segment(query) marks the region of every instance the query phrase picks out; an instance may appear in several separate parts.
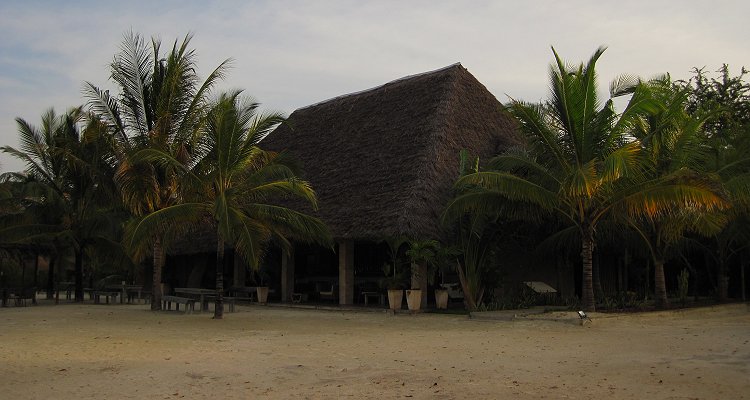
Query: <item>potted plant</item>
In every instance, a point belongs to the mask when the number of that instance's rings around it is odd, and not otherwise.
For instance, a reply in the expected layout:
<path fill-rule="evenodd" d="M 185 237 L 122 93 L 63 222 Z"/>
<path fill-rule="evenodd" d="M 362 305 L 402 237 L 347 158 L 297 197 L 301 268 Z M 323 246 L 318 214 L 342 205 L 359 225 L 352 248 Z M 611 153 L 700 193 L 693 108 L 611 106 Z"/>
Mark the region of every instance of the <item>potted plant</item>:
<path fill-rule="evenodd" d="M 401 309 L 403 300 L 403 289 L 405 286 L 405 275 L 403 271 L 398 271 L 399 258 L 398 257 L 398 250 L 405 241 L 403 238 L 397 237 L 386 239 L 385 242 L 388 244 L 391 256 L 391 262 L 383 264 L 383 271 L 386 277 L 381 280 L 381 287 L 386 288 L 388 293 L 389 307 L 392 311 Z"/>
<path fill-rule="evenodd" d="M 445 273 L 451 268 L 458 256 L 458 251 L 454 246 L 445 247 L 439 246 L 436 250 L 433 264 L 440 275 L 441 279 L 441 284 L 445 284 Z M 447 309 L 449 298 L 449 292 L 447 288 L 437 285 L 435 288 L 435 293 L 436 309 Z M 434 280 L 435 274 L 431 273 L 428 277 Z"/>
<path fill-rule="evenodd" d="M 411 290 L 407 290 L 407 303 L 410 311 L 420 311 L 422 303 L 426 303 L 427 289 L 428 280 L 434 275 L 434 268 L 430 274 L 431 267 L 434 267 L 434 260 L 436 251 L 439 245 L 437 241 L 433 240 L 414 240 L 409 242 L 409 249 L 406 253 L 411 262 L 412 279 L 411 280 Z"/>
<path fill-rule="evenodd" d="M 388 295 L 389 307 L 392 310 L 397 310 L 401 309 L 404 295 L 405 280 L 405 276 L 403 272 L 397 272 L 397 269 L 394 264 L 385 263 L 383 266 L 383 271 L 386 276 L 381 282 L 381 287 L 384 287 L 387 291 Z"/>
<path fill-rule="evenodd" d="M 257 272 L 258 279 L 260 284 L 256 287 L 257 300 L 259 304 L 263 305 L 267 304 L 268 297 L 269 291 L 269 287 L 264 284 L 268 274 L 266 270 L 262 266 Z"/>

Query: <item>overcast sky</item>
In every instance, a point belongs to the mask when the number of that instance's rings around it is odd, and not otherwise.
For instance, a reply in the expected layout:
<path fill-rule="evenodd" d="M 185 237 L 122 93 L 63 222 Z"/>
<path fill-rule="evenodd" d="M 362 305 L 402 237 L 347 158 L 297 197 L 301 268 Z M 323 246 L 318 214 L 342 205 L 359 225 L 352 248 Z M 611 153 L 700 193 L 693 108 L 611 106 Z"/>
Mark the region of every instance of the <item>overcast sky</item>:
<path fill-rule="evenodd" d="M 503 103 L 511 97 L 535 102 L 547 97 L 549 64 L 552 60 L 551 45 L 569 62 L 584 62 L 600 44 L 609 47 L 598 64 L 601 85 L 606 88 L 610 80 L 624 73 L 648 77 L 668 71 L 675 78 L 689 78 L 693 66 L 716 70 L 725 62 L 736 72 L 750 64 L 747 21 L 750 11 L 748 0 L 726 1 L 515 1 L 158 1 L 55 1 L 3 0 L 0 4 L 0 145 L 18 146 L 15 116 L 37 124 L 43 111 L 53 106 L 58 112 L 84 102 L 80 91 L 84 80 L 108 88 L 108 65 L 127 31 L 132 30 L 147 37 L 159 37 L 166 45 L 192 31 L 202 77 L 227 57 L 235 60 L 223 88 L 242 88 L 269 109 L 291 113 L 294 109 L 343 94 L 363 90 L 404 76 L 436 69 L 460 62 Z M 0 153 L 0 172 L 23 169 L 23 164 Z"/>

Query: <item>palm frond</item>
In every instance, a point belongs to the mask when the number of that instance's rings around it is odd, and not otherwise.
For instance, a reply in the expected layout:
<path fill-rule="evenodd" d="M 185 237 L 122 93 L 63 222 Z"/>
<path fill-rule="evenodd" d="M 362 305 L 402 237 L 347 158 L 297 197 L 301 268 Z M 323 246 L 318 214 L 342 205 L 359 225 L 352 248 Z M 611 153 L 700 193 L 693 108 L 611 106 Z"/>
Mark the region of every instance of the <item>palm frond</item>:
<path fill-rule="evenodd" d="M 124 246 L 133 254 L 140 258 L 150 251 L 154 237 L 160 237 L 164 240 L 163 244 L 167 245 L 171 238 L 179 237 L 195 226 L 205 221 L 205 217 L 211 214 L 211 208 L 206 203 L 183 203 L 154 211 L 142 217 L 135 217 L 126 224 L 123 239 Z"/>
<path fill-rule="evenodd" d="M 535 183 L 523 178 L 509 173 L 489 171 L 470 174 L 460 178 L 455 185 L 457 188 L 476 187 L 500 194 L 511 200 L 528 202 L 539 206 L 548 210 L 554 208 L 557 204 L 557 197 L 555 193 Z"/>
<path fill-rule="evenodd" d="M 290 236 L 300 241 L 311 243 L 316 243 L 329 246 L 333 244 L 331 233 L 325 224 L 319 219 L 285 207 L 266 204 L 255 204 L 245 207 L 245 214 L 266 222 L 268 226 L 276 235 L 281 237 Z"/>

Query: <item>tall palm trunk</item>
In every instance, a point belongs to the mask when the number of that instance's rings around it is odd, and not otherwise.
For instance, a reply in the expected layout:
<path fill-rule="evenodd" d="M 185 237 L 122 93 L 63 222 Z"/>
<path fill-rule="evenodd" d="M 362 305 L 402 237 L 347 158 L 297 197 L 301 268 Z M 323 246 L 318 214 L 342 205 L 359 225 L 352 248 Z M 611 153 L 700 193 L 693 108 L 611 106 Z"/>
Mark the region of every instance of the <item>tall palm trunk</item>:
<path fill-rule="evenodd" d="M 478 306 L 481 302 L 483 294 L 483 289 L 480 289 L 474 285 L 472 283 L 466 276 L 462 266 L 459 262 L 456 269 L 458 273 L 459 280 L 461 285 L 464 296 L 464 301 L 466 308 L 470 311 L 476 310 Z M 480 292 L 477 296 L 476 291 L 478 288 Z"/>
<path fill-rule="evenodd" d="M 217 240 L 216 277 L 216 297 L 214 319 L 223 319 L 223 280 L 224 258 L 224 241 L 219 237 Z"/>
<path fill-rule="evenodd" d="M 80 247 L 75 250 L 75 302 L 84 302 L 83 279 L 83 248 Z"/>
<path fill-rule="evenodd" d="M 745 268 L 747 264 L 746 258 L 742 256 L 741 261 L 740 267 L 741 293 L 741 298 L 744 303 L 747 299 L 746 294 Z"/>
<path fill-rule="evenodd" d="M 654 259 L 654 282 L 655 300 L 657 308 L 664 308 L 668 306 L 668 302 L 666 289 L 664 269 L 664 265 L 665 263 L 663 258 L 659 257 Z"/>
<path fill-rule="evenodd" d="M 582 274 L 582 305 L 585 311 L 595 311 L 595 305 L 593 285 L 593 257 L 594 240 L 593 227 L 588 226 L 584 226 L 582 242 L 582 250 L 581 254 L 583 263 Z"/>
<path fill-rule="evenodd" d="M 160 237 L 156 237 L 153 246 L 153 274 L 151 304 L 151 311 L 158 311 L 162 309 L 161 303 L 163 294 L 161 285 L 162 275 L 162 270 L 165 262 L 164 257 L 162 242 Z"/>
<path fill-rule="evenodd" d="M 48 274 L 47 291 L 46 298 L 49 300 L 54 298 L 55 285 L 54 280 L 54 272 L 56 261 L 56 257 L 51 254 L 48 267 Z"/>

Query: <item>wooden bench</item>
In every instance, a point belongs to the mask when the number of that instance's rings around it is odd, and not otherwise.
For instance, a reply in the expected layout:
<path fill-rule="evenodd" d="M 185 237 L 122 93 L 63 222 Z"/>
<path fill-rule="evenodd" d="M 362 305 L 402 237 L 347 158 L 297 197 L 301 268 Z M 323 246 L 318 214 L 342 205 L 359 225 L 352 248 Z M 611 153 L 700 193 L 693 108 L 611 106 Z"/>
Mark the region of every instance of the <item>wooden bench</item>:
<path fill-rule="evenodd" d="M 9 299 L 14 301 L 15 306 L 27 306 L 26 300 L 31 300 L 32 304 L 35 305 L 37 304 L 36 299 L 36 286 L 31 288 L 16 289 L 13 294 L 9 295 Z"/>
<path fill-rule="evenodd" d="M 101 297 L 105 297 L 106 299 L 106 304 L 110 304 L 110 296 L 114 301 L 120 294 L 120 292 L 116 291 L 93 291 L 92 294 L 94 299 L 94 303 L 96 304 L 100 304 L 101 302 Z"/>
<path fill-rule="evenodd" d="M 234 312 L 235 310 L 235 306 L 238 299 L 235 297 L 228 296 L 224 296 L 222 297 L 225 308 L 229 312 Z M 215 306 L 216 296 L 210 295 L 212 296 L 205 296 L 204 300 L 206 304 L 210 301 L 213 301 Z M 207 305 L 203 308 L 208 309 Z"/>
<path fill-rule="evenodd" d="M 234 297 L 223 297 L 223 301 L 225 305 L 228 305 L 228 311 L 230 312 L 234 312 L 235 310 L 236 298 Z"/>
<path fill-rule="evenodd" d="M 185 313 L 192 313 L 194 310 L 195 299 L 188 298 L 184 297 L 170 296 L 162 296 L 162 305 L 164 310 L 171 310 L 171 304 L 174 303 L 175 305 L 175 310 L 179 312 L 179 305 L 184 303 L 185 307 Z"/>

